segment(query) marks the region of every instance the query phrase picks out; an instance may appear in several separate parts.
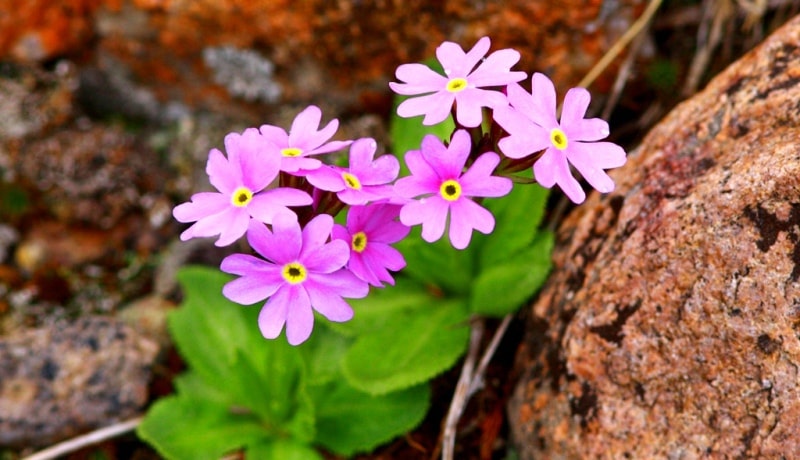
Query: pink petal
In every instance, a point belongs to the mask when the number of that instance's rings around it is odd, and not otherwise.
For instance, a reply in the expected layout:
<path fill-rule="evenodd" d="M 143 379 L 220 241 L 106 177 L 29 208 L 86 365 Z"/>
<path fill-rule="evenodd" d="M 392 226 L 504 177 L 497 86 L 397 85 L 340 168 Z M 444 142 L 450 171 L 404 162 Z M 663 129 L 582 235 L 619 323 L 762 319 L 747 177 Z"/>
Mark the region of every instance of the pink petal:
<path fill-rule="evenodd" d="M 324 141 L 330 138 L 333 134 L 325 136 L 320 134 L 317 146 L 306 151 L 305 155 L 314 155 L 328 153 L 342 150 L 349 146 L 353 141 L 331 141 L 323 144 Z M 313 144 L 310 141 L 309 144 Z M 337 122 L 336 121 L 338 127 L 338 120 Z"/>
<path fill-rule="evenodd" d="M 310 205 L 313 200 L 306 192 L 300 190 L 287 187 L 281 187 L 256 194 L 246 208 L 249 214 L 255 219 L 266 224 L 271 224 L 275 215 L 279 213 L 289 213 L 293 212 L 286 206 L 297 206 Z"/>
<path fill-rule="evenodd" d="M 392 244 L 402 240 L 409 234 L 410 230 L 408 226 L 402 224 L 401 222 L 390 221 L 385 223 L 381 226 L 370 230 L 365 231 L 368 235 L 371 241 Z"/>
<path fill-rule="evenodd" d="M 437 173 L 425 160 L 421 151 L 414 150 L 406 153 L 405 157 L 405 161 L 412 175 L 400 178 L 395 182 L 394 187 L 395 193 L 403 197 L 412 198 L 423 194 L 438 193 L 438 189 L 441 181 Z M 445 152 L 444 147 L 440 151 Z M 426 141 L 424 137 L 423 143 Z"/>
<path fill-rule="evenodd" d="M 400 212 L 400 220 L 405 225 L 410 226 L 422 224 L 422 238 L 429 243 L 440 239 L 444 232 L 449 207 L 446 201 L 437 196 L 426 198 L 404 205 Z"/>
<path fill-rule="evenodd" d="M 241 185 L 242 176 L 238 164 L 231 164 L 221 151 L 217 149 L 212 149 L 209 153 L 209 157 L 207 161 L 206 172 L 212 185 L 218 190 L 226 194 L 230 193 Z"/>
<path fill-rule="evenodd" d="M 280 170 L 291 174 L 303 170 L 308 171 L 317 169 L 322 166 L 322 162 L 316 159 L 303 157 L 281 157 L 281 163 Z"/>
<path fill-rule="evenodd" d="M 221 227 L 219 239 L 215 242 L 215 246 L 222 247 L 230 245 L 238 239 L 245 235 L 251 218 L 244 208 L 240 208 L 238 209 L 233 209 L 226 220 Z"/>
<path fill-rule="evenodd" d="M 305 174 L 306 179 L 313 185 L 319 189 L 328 191 L 337 192 L 345 189 L 346 187 L 342 174 L 345 170 L 337 167 L 326 165 L 322 165 L 317 169 L 309 172 Z"/>
<path fill-rule="evenodd" d="M 532 94 L 533 102 L 537 108 L 536 113 L 538 119 L 539 115 L 544 120 L 540 120 L 548 122 L 552 120 L 555 125 L 556 119 L 556 93 L 555 88 L 552 82 L 548 77 L 541 73 L 535 73 L 532 77 Z M 549 126 L 541 125 L 545 128 L 550 129 L 555 126 Z M 536 122 L 540 122 L 536 118 L 532 118 Z M 514 105 L 513 101 L 511 104 Z"/>
<path fill-rule="evenodd" d="M 231 202 L 229 197 L 220 193 L 212 192 L 202 192 L 192 195 L 190 202 L 183 203 L 177 206 L 173 210 L 173 216 L 180 222 L 186 223 L 196 221 L 203 218 L 217 214 L 231 207 Z"/>
<path fill-rule="evenodd" d="M 397 108 L 397 114 L 402 117 L 406 118 L 424 115 L 423 124 L 428 126 L 437 124 L 443 121 L 449 116 L 455 98 L 455 94 L 442 90 L 432 94 L 406 99 Z"/>
<path fill-rule="evenodd" d="M 259 312 L 258 321 L 259 328 L 262 336 L 268 339 L 274 339 L 279 336 L 287 319 L 289 307 L 291 309 L 291 303 L 287 298 L 291 289 L 289 286 L 283 286 L 269 299 Z"/>
<path fill-rule="evenodd" d="M 451 204 L 449 235 L 450 240 L 453 247 L 460 250 L 465 248 L 469 245 L 473 228 L 485 234 L 491 233 L 494 228 L 495 220 L 491 213 L 479 205 L 468 199 L 461 199 Z"/>
<path fill-rule="evenodd" d="M 302 246 L 301 230 L 296 216 L 292 213 L 279 213 L 272 218 L 272 233 L 263 224 L 253 221 L 247 231 L 249 245 L 263 256 L 280 265 L 296 261 L 299 257 Z"/>
<path fill-rule="evenodd" d="M 353 311 L 349 304 L 344 301 L 339 293 L 332 289 L 320 284 L 315 283 L 308 287 L 308 292 L 312 307 L 330 321 L 337 322 L 344 322 L 353 318 Z M 347 272 L 347 274 L 355 278 L 351 273 Z"/>
<path fill-rule="evenodd" d="M 391 270 L 396 271 L 403 269 L 406 265 L 406 261 L 402 254 L 396 249 L 386 244 L 378 242 L 374 242 L 368 252 L 367 257 L 376 261 L 380 261 L 381 266 Z"/>
<path fill-rule="evenodd" d="M 502 177 L 496 177 L 491 175 L 494 170 L 499 163 L 499 156 L 492 152 L 487 152 L 482 155 L 473 163 L 468 171 L 461 178 L 460 182 L 464 196 L 485 197 L 499 197 L 507 195 L 512 189 L 513 184 L 510 179 Z"/>
<path fill-rule="evenodd" d="M 331 234 L 332 240 L 339 240 L 343 241 L 349 245 L 351 242 L 352 236 L 349 232 L 347 228 L 343 226 L 338 224 L 334 224 Z"/>
<path fill-rule="evenodd" d="M 281 159 L 280 155 L 272 154 L 265 154 L 263 146 L 266 144 L 263 138 L 255 129 L 250 129 L 246 131 L 247 135 L 242 137 L 241 144 L 248 144 L 240 153 L 239 157 L 242 173 L 242 177 L 243 185 L 247 187 L 253 192 L 257 192 L 265 188 L 278 176 Z"/>
<path fill-rule="evenodd" d="M 354 275 L 348 269 L 342 269 L 329 274 L 311 274 L 311 279 L 306 283 L 313 289 L 322 289 L 341 297 L 352 298 L 361 298 L 366 297 L 369 291 L 368 284 Z"/>
<path fill-rule="evenodd" d="M 483 116 L 482 107 L 495 107 L 507 105 L 506 98 L 501 92 L 472 88 L 468 88 L 456 94 L 455 98 L 456 102 L 456 118 L 461 125 L 471 128 L 479 126 L 483 120 Z"/>
<path fill-rule="evenodd" d="M 223 295 L 231 301 L 244 305 L 250 305 L 264 300 L 273 295 L 285 282 L 281 276 L 279 267 L 273 265 L 269 270 L 263 267 L 254 267 L 246 274 L 225 284 L 222 291 Z M 235 268 L 244 268 L 235 266 L 239 262 L 233 262 L 229 261 L 225 264 L 228 259 L 235 256 L 246 256 L 243 254 L 233 254 L 222 261 L 225 268 L 220 268 L 227 273 L 233 273 Z"/>
<path fill-rule="evenodd" d="M 289 133 L 289 145 L 295 147 L 300 147 L 308 137 L 316 133 L 321 121 L 322 115 L 321 109 L 315 105 L 310 105 L 296 116 L 292 123 Z M 336 126 L 333 127 L 333 133 L 338 125 L 338 121 Z"/>
<path fill-rule="evenodd" d="M 305 287 L 301 285 L 296 285 L 291 288 L 289 297 L 287 295 L 286 335 L 289 344 L 294 345 L 298 345 L 307 340 L 313 330 L 314 320 L 314 316 L 309 297 Z"/>
<path fill-rule="evenodd" d="M 347 267 L 349 271 L 362 280 L 373 286 L 382 287 L 382 283 L 378 276 L 374 273 L 373 268 L 377 268 L 368 262 L 368 257 L 366 251 L 361 253 L 353 253 L 348 263 Z"/>
<path fill-rule="evenodd" d="M 517 82 L 526 78 L 526 73 L 518 71 L 512 72 L 509 69 L 518 62 L 520 58 L 520 53 L 512 49 L 503 49 L 491 53 L 469 76 L 469 82 L 476 87 L 495 86 L 504 86 L 513 82 Z"/>
<path fill-rule="evenodd" d="M 311 254 L 323 246 L 327 242 L 330 237 L 333 226 L 333 219 L 330 215 L 324 214 L 319 214 L 306 224 L 302 232 L 302 249 L 298 259 L 303 260 Z"/>
<path fill-rule="evenodd" d="M 400 83 L 390 82 L 389 85 L 392 90 L 398 94 L 405 95 L 416 95 L 439 91 L 444 89 L 447 83 L 448 79 L 424 65 L 423 64 L 403 64 L 398 67 L 395 74 L 397 79 L 406 83 Z"/>
<path fill-rule="evenodd" d="M 458 44 L 451 42 L 443 42 L 436 50 L 436 55 L 444 70 L 446 75 L 450 78 L 459 77 L 466 77 L 468 73 L 472 70 L 481 58 L 486 55 L 490 47 L 490 39 L 487 37 L 482 37 L 466 54 Z"/>
<path fill-rule="evenodd" d="M 581 155 L 589 160 L 596 168 L 607 169 L 621 167 L 626 163 L 626 153 L 624 149 L 616 144 L 608 142 L 596 142 L 592 143 L 574 142 L 568 149 L 568 158 L 571 162 L 572 156 L 572 148 L 573 144 L 579 150 Z"/>
<path fill-rule="evenodd" d="M 393 155 L 382 155 L 363 168 L 356 168 L 351 166 L 351 170 L 356 174 L 364 186 L 379 185 L 386 184 L 396 179 L 400 170 L 399 160 Z"/>
<path fill-rule="evenodd" d="M 565 167 L 568 168 L 565 156 L 559 151 L 553 148 L 548 148 L 542 156 L 535 162 L 533 167 L 535 180 L 541 185 L 546 188 L 550 188 L 556 183 L 557 171 Z"/>
<path fill-rule="evenodd" d="M 603 139 L 609 135 L 609 127 L 607 121 L 597 118 L 593 118 L 591 119 L 583 119 L 563 128 L 569 140 L 580 141 L 595 141 Z"/>
<path fill-rule="evenodd" d="M 316 250 L 305 254 L 300 260 L 310 272 L 328 274 L 340 269 L 345 266 L 350 256 L 350 244 L 344 241 L 338 239 L 323 245 Z"/>
<path fill-rule="evenodd" d="M 570 127 L 577 124 L 583 120 L 592 97 L 587 89 L 578 87 L 579 88 L 572 88 L 566 93 L 561 114 L 561 126 L 566 127 Z"/>
<path fill-rule="evenodd" d="M 351 144 L 349 154 L 349 168 L 351 171 L 356 170 L 362 170 L 369 167 L 372 163 L 377 149 L 377 144 L 373 138 L 361 138 L 356 140 Z"/>
<path fill-rule="evenodd" d="M 557 183 L 564 192 L 574 203 L 579 204 L 585 200 L 585 193 L 581 188 L 577 180 L 572 176 L 564 153 L 553 148 L 549 148 L 545 153 L 534 165 L 534 174 L 538 183 L 548 189 Z"/>
<path fill-rule="evenodd" d="M 260 127 L 259 131 L 267 142 L 274 145 L 273 146 L 276 150 L 280 150 L 289 146 L 289 135 L 285 130 L 279 127 L 265 124 Z"/>
<path fill-rule="evenodd" d="M 522 112 L 512 107 L 496 108 L 493 115 L 496 122 L 511 135 L 498 141 L 498 146 L 505 155 L 510 158 L 523 158 L 535 152 L 537 152 L 551 145 L 548 131 L 530 121 Z"/>
<path fill-rule="evenodd" d="M 590 151 L 596 144 L 585 144 L 575 143 L 569 147 L 567 153 L 568 159 L 591 186 L 602 193 L 608 193 L 614 190 L 614 181 L 605 173 L 596 160 L 600 158 L 595 155 Z"/>

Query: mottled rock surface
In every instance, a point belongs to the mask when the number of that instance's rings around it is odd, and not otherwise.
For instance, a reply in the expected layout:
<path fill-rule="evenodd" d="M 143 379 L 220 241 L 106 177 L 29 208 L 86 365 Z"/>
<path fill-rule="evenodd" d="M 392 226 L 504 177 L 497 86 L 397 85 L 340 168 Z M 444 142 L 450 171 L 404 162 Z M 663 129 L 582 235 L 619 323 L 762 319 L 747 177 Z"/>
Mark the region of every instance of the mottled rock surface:
<path fill-rule="evenodd" d="M 800 391 L 798 384 L 800 337 L 800 16 L 714 79 L 705 90 L 672 111 L 646 138 L 625 167 L 613 173 L 619 188 L 607 197 L 595 195 L 568 217 L 559 229 L 554 274 L 531 310 L 529 332 L 517 360 L 522 376 L 510 405 L 511 428 L 522 458 L 800 458 Z"/>
<path fill-rule="evenodd" d="M 158 349 L 157 345 L 116 320 L 99 317 L 86 317 L 66 326 L 42 328 L 23 332 L 0 339 L 0 446 L 42 446 L 102 426 L 134 416 L 140 412 L 147 400 L 147 385 L 150 378 L 150 368 Z"/>
<path fill-rule="evenodd" d="M 65 58 L 91 63 L 114 79 L 121 71 L 160 100 L 180 100 L 191 106 L 213 107 L 216 111 L 253 109 L 237 101 L 272 101 L 281 94 L 284 102 L 300 100 L 317 103 L 327 98 L 349 110 L 389 111 L 387 82 L 398 64 L 430 58 L 441 40 L 455 40 L 469 47 L 482 35 L 492 36 L 494 48 L 514 47 L 522 51 L 522 69 L 546 71 L 560 85 L 574 85 L 643 11 L 644 0 L 497 1 L 353 0 L 328 1 L 256 0 L 196 1 L 180 0 L 8 0 L 0 3 L 0 57 L 35 62 Z"/>

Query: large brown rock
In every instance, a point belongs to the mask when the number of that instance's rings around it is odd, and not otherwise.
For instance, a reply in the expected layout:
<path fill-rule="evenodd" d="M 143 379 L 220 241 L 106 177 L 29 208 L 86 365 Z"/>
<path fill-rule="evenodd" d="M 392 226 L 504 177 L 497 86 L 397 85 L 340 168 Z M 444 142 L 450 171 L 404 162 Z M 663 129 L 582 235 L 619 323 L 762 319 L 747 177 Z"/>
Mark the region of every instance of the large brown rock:
<path fill-rule="evenodd" d="M 512 432 L 523 458 L 800 458 L 800 392 L 797 387 L 800 358 L 800 16 L 714 79 L 703 92 L 676 108 L 646 138 L 625 167 L 613 173 L 619 188 L 609 196 L 595 195 L 565 219 L 558 233 L 554 273 L 532 310 L 529 332 L 517 361 L 522 376 L 510 404 Z"/>
<path fill-rule="evenodd" d="M 20 332 L 0 339 L 0 446 L 30 447 L 46 445 L 84 432 L 138 415 L 147 401 L 151 368 L 158 350 L 157 344 L 131 328 L 114 319 L 102 317 L 84 317 L 70 324 L 59 324 Z"/>

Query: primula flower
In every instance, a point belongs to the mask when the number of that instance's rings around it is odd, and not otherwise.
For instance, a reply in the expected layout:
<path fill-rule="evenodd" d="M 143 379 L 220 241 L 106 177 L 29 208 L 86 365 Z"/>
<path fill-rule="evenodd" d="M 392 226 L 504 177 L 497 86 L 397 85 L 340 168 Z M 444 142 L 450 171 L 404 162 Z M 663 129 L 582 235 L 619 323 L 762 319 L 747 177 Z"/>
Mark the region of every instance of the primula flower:
<path fill-rule="evenodd" d="M 398 180 L 395 185 L 396 194 L 406 198 L 423 197 L 402 206 L 400 213 L 400 221 L 407 226 L 422 224 L 422 238 L 429 242 L 437 241 L 443 235 L 449 214 L 449 238 L 454 248 L 463 249 L 468 246 L 473 228 L 487 235 L 494 229 L 494 218 L 490 212 L 470 199 L 472 197 L 499 197 L 508 194 L 513 186 L 511 180 L 490 175 L 499 163 L 499 156 L 492 152 L 484 153 L 462 174 L 465 165 L 470 153 L 471 143 L 467 130 L 459 130 L 454 133 L 450 145 L 446 147 L 439 139 L 432 135 L 424 136 L 420 150 L 409 151 L 404 157 L 412 175 Z"/>
<path fill-rule="evenodd" d="M 399 217 L 400 206 L 391 204 L 380 203 L 364 206 L 352 206 L 348 212 L 346 226 L 334 225 L 332 238 L 345 241 L 350 247 L 351 253 L 347 268 L 358 277 L 376 287 L 383 287 L 382 281 L 394 286 L 394 280 L 388 270 L 397 271 L 405 267 L 406 263 L 401 253 L 389 245 L 399 241 L 408 236 L 410 228 L 395 220 Z"/>
<path fill-rule="evenodd" d="M 341 297 L 362 298 L 368 294 L 369 285 L 344 268 L 349 258 L 350 249 L 345 241 L 337 240 L 327 242 L 333 228 L 333 218 L 326 214 L 315 216 L 302 231 L 295 215 L 283 213 L 274 218 L 271 232 L 265 225 L 253 222 L 247 233 L 248 241 L 253 249 L 267 260 L 244 254 L 233 254 L 223 260 L 221 266 L 223 272 L 241 276 L 223 286 L 223 295 L 234 302 L 248 305 L 268 299 L 259 313 L 258 322 L 261 333 L 265 338 L 273 339 L 279 336 L 285 324 L 288 343 L 298 345 L 309 337 L 313 328 L 315 310 L 331 321 L 342 322 L 350 320 L 353 316 L 353 310 Z"/>
<path fill-rule="evenodd" d="M 210 151 L 206 169 L 211 183 L 219 192 L 203 192 L 192 195 L 191 201 L 175 206 L 173 216 L 182 223 L 196 222 L 181 234 L 181 240 L 219 235 L 216 246 L 227 246 L 245 234 L 251 218 L 269 224 L 277 213 L 290 211 L 286 206 L 299 206 L 312 204 L 312 197 L 305 192 L 290 188 L 265 189 L 279 174 L 280 157 L 263 154 L 263 136 L 254 128 L 248 128 L 241 134 L 229 133 L 224 140 L 227 157 L 216 148 Z"/>
<path fill-rule="evenodd" d="M 591 95 L 585 88 L 571 88 L 565 96 L 560 122 L 556 118 L 556 94 L 554 86 L 548 77 L 540 73 L 535 73 L 532 78 L 532 94 L 528 94 L 522 87 L 515 83 L 508 86 L 509 107 L 494 110 L 494 120 L 511 135 L 500 140 L 498 146 L 505 155 L 511 158 L 521 158 L 545 149 L 544 154 L 534 163 L 533 170 L 537 182 L 548 189 L 557 183 L 574 203 L 582 203 L 586 196 L 579 183 L 570 173 L 569 163 L 575 167 L 591 186 L 604 194 L 614 190 L 614 182 L 603 170 L 622 166 L 626 161 L 626 152 L 619 146 L 609 142 L 594 142 L 609 136 L 608 122 L 598 118 L 584 119 L 585 114 L 590 102 Z"/>
<path fill-rule="evenodd" d="M 376 201 L 390 196 L 392 191 L 391 185 L 384 185 L 393 181 L 399 173 L 400 167 L 397 158 L 392 155 L 383 155 L 373 161 L 377 146 L 375 140 L 370 138 L 363 138 L 355 141 L 351 146 L 349 154 L 349 169 L 324 165 L 317 169 L 306 173 L 305 177 L 313 185 L 322 190 L 336 192 L 339 199 L 343 202 L 350 205 L 363 205 L 371 201 Z"/>
<path fill-rule="evenodd" d="M 264 136 L 266 152 L 281 159 L 280 170 L 290 173 L 296 173 L 300 170 L 312 170 L 321 166 L 322 162 L 309 156 L 341 150 L 349 145 L 351 141 L 328 141 L 336 132 L 338 128 L 338 119 L 331 120 L 322 130 L 318 131 L 322 115 L 321 111 L 318 107 L 311 105 L 297 115 L 293 122 L 288 134 L 282 128 L 270 125 L 264 125 L 260 127 L 260 132 Z"/>
<path fill-rule="evenodd" d="M 407 99 L 398 106 L 397 113 L 402 117 L 425 115 L 423 125 L 434 125 L 446 119 L 455 101 L 456 107 L 456 120 L 464 127 L 478 127 L 482 121 L 482 107 L 489 107 L 493 108 L 507 104 L 505 96 L 498 91 L 479 89 L 483 87 L 502 86 L 522 80 L 527 76 L 524 72 L 510 71 L 511 67 L 519 61 L 521 55 L 516 50 L 506 49 L 495 51 L 483 60 L 490 46 L 490 38 L 482 37 L 467 54 L 457 43 L 445 42 L 437 48 L 436 55 L 444 70 L 444 77 L 423 64 L 403 64 L 396 69 L 396 77 L 404 83 L 389 82 L 390 88 L 400 95 L 423 96 Z"/>

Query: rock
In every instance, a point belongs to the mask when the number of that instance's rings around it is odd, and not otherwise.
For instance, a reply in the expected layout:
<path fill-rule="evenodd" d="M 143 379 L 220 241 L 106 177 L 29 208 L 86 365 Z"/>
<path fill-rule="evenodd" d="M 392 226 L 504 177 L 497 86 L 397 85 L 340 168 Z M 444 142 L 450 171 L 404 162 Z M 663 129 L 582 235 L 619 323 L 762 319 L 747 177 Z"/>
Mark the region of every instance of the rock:
<path fill-rule="evenodd" d="M 0 446 L 23 447 L 44 446 L 93 429 L 127 419 L 139 414 L 147 400 L 151 366 L 158 350 L 157 345 L 116 320 L 100 317 L 86 317 L 66 326 L 58 325 L 25 331 L 0 339 Z"/>
<path fill-rule="evenodd" d="M 553 274 L 530 313 L 529 331 L 518 356 L 517 369 L 522 375 L 509 406 L 512 433 L 522 458 L 800 458 L 800 390 L 798 386 L 800 352 L 800 17 L 796 17 L 716 78 L 702 92 L 676 108 L 651 131 L 626 165 L 612 174 L 619 187 L 609 196 L 594 196 L 570 214 L 559 229 Z"/>
<path fill-rule="evenodd" d="M 545 71 L 564 89 L 576 83 L 643 11 L 643 0 L 595 1 L 530 1 L 524 0 L 478 2 L 459 0 L 444 2 L 327 1 L 237 0 L 208 2 L 135 0 L 67 0 L 55 3 L 44 0 L 10 0 L 7 14 L 0 5 L 0 57 L 36 62 L 65 58 L 89 62 L 112 77 L 120 68 L 134 82 L 147 86 L 160 101 L 180 101 L 192 106 L 232 112 L 250 111 L 263 117 L 263 110 L 253 110 L 249 100 L 274 101 L 280 91 L 284 102 L 318 103 L 326 98 L 343 111 L 389 112 L 390 94 L 386 85 L 399 64 L 432 58 L 436 45 L 450 39 L 470 47 L 480 36 L 491 35 L 494 49 L 516 47 L 523 54 L 520 69 Z M 224 66 L 243 61 L 238 74 L 227 72 Z M 133 108 L 145 115 L 153 115 L 149 104 Z M 369 106 L 377 93 L 382 96 L 381 107 Z M 242 82 L 243 70 L 249 78 Z M 89 75 L 104 80 L 104 75 Z"/>

